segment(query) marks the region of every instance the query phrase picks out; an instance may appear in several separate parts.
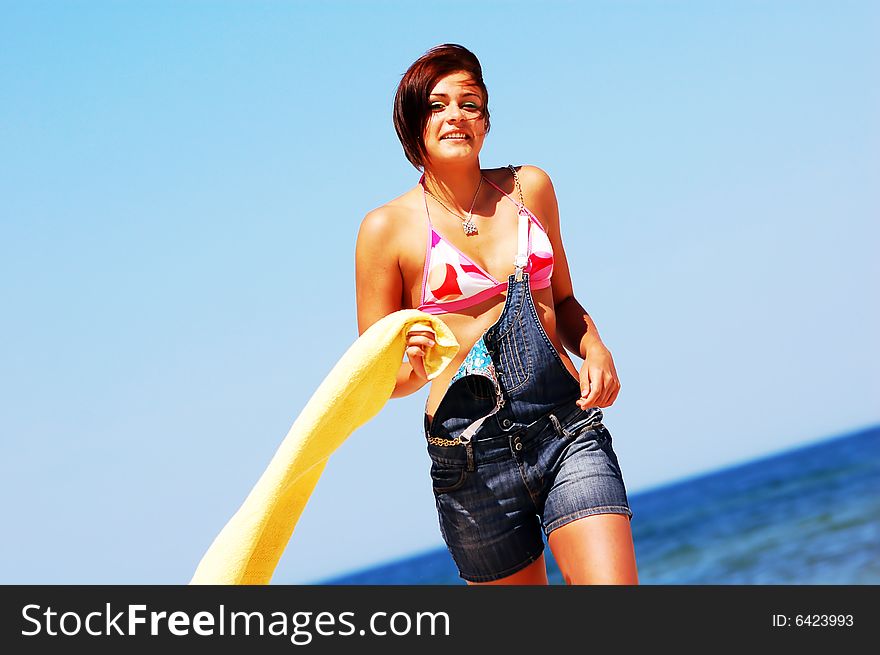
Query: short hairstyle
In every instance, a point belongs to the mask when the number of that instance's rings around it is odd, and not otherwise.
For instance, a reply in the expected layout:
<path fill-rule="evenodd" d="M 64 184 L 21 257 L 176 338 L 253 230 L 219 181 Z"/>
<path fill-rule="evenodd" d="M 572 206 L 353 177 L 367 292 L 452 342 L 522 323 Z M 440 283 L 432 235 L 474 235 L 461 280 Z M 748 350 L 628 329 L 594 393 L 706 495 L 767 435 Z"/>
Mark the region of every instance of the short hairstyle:
<path fill-rule="evenodd" d="M 443 76 L 458 72 L 467 73 L 483 93 L 483 115 L 487 133 L 489 129 L 488 91 L 483 80 L 480 62 L 475 55 L 463 46 L 455 44 L 443 44 L 431 48 L 411 65 L 403 75 L 395 94 L 393 117 L 394 126 L 407 158 L 417 170 L 423 170 L 428 155 L 423 142 L 423 135 L 430 116 L 429 93 Z"/>

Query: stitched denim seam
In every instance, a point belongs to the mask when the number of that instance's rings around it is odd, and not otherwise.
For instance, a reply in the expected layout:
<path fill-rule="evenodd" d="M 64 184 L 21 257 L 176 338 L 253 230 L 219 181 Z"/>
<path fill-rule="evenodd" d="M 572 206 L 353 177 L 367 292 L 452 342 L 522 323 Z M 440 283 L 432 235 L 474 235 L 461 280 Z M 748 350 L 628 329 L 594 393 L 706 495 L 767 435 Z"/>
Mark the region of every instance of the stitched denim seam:
<path fill-rule="evenodd" d="M 501 360 L 508 363 L 508 367 L 502 367 L 502 375 L 503 379 L 510 378 L 514 378 L 516 374 L 515 370 L 513 370 L 513 362 L 510 355 L 510 348 L 507 338 L 503 338 L 498 340 L 498 348 L 500 352 Z"/>
<path fill-rule="evenodd" d="M 515 462 L 521 478 L 537 513 L 539 510 L 536 495 L 540 494 L 540 489 L 538 490 L 538 494 L 534 493 L 531 488 L 526 477 L 526 474 L 521 462 L 518 458 L 514 457 Z"/>
<path fill-rule="evenodd" d="M 606 437 L 601 428 L 604 427 L 603 422 L 595 422 L 571 430 L 573 438 L 577 439 L 582 437 L 589 432 L 595 432 L 596 434 L 595 439 L 600 442 L 606 439 Z"/>
<path fill-rule="evenodd" d="M 543 528 L 548 536 L 552 531 L 577 519 L 592 515 L 605 513 L 624 514 L 632 518 L 633 514 L 629 507 L 620 505 L 606 505 L 585 509 L 579 510 L 556 519 Z"/>
<path fill-rule="evenodd" d="M 515 385 L 521 384 L 524 378 L 524 371 L 519 357 L 518 348 L 518 344 L 514 343 L 515 330 L 511 330 L 505 337 L 503 343 L 505 344 L 508 358 L 510 363 L 510 368 L 512 372 Z"/>
<path fill-rule="evenodd" d="M 512 342 L 512 339 L 508 341 L 508 348 L 510 352 L 509 361 L 514 362 L 519 365 L 519 367 L 522 372 L 521 381 L 513 386 L 509 386 L 505 385 L 508 393 L 513 392 L 523 387 L 531 379 L 532 371 L 532 362 L 530 349 L 527 341 L 523 336 L 522 341 L 522 347 L 525 352 L 526 364 L 524 368 L 522 359 L 518 353 L 514 353 L 515 346 Z"/>
<path fill-rule="evenodd" d="M 512 575 L 538 559 L 544 551 L 543 542 L 541 549 L 535 553 L 528 556 L 527 558 L 516 565 L 497 573 L 482 575 L 476 575 L 466 574 L 460 571 L 460 577 L 471 582 L 487 582 L 494 581 Z"/>
<path fill-rule="evenodd" d="M 519 370 L 519 374 L 523 381 L 528 379 L 531 368 L 526 366 L 530 363 L 529 350 L 527 341 L 520 331 L 512 331 L 508 339 L 508 343 L 513 361 L 515 362 Z"/>
<path fill-rule="evenodd" d="M 523 307 L 526 301 L 524 293 L 519 299 L 519 304 L 510 318 L 508 326 L 502 330 L 499 328 L 499 333 L 495 335 L 495 339 L 500 339 L 506 335 L 512 328 L 515 322 L 519 318 L 522 313 Z M 510 296 L 509 285 L 508 290 L 501 316 L 503 316 L 508 304 Z M 497 322 L 485 331 L 488 331 L 496 327 L 498 324 Z M 528 284 L 528 279 L 526 278 L 524 283 Z M 511 276 L 514 277 L 512 274 L 508 279 L 508 283 Z"/>
<path fill-rule="evenodd" d="M 440 466 L 445 466 L 458 468 L 459 467 L 465 468 L 467 464 L 466 458 L 464 455 L 465 452 L 462 446 L 451 446 L 457 449 L 461 449 L 462 457 L 461 459 L 458 458 L 446 457 L 434 454 L 429 451 L 429 456 L 430 460 Z"/>
<path fill-rule="evenodd" d="M 432 488 L 435 494 L 439 495 L 449 493 L 462 487 L 465 483 L 468 476 L 468 472 L 466 466 L 462 466 L 458 482 L 451 486 L 443 487 L 436 487 L 432 478 Z"/>

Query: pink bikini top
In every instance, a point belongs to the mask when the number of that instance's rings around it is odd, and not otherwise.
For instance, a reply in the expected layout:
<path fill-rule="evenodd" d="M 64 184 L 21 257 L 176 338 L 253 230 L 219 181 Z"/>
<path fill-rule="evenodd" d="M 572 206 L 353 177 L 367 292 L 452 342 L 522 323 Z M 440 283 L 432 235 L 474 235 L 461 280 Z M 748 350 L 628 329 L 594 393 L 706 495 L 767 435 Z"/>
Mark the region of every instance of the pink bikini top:
<path fill-rule="evenodd" d="M 426 198 L 426 211 L 429 229 L 420 305 L 417 309 L 429 314 L 440 314 L 459 311 L 506 291 L 508 284 L 507 280 L 499 281 L 490 275 L 439 234 L 433 227 L 427 209 Z M 528 258 L 524 271 L 530 274 L 530 288 L 534 290 L 550 286 L 553 267 L 553 250 L 547 234 L 533 213 L 485 177 L 485 180 L 519 207 L 520 213 L 525 212 L 530 218 L 528 229 Z M 537 230 L 531 229 L 533 222 Z M 420 184 L 425 180 L 423 174 Z"/>

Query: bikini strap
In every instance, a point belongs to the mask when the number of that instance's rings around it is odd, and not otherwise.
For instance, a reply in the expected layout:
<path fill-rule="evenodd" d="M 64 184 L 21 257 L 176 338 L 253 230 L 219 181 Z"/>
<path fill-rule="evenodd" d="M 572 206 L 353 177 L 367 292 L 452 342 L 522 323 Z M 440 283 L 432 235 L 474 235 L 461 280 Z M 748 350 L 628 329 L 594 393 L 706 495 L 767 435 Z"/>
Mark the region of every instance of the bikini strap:
<path fill-rule="evenodd" d="M 514 197 L 513 197 L 508 194 L 496 184 L 489 179 L 488 177 L 484 176 L 484 179 L 492 186 L 505 196 L 521 209 L 525 208 L 524 202 L 521 203 L 516 201 Z M 523 197 L 522 190 L 519 184 L 519 180 L 511 164 L 507 167 L 513 170 L 515 182 L 520 194 L 521 198 Z"/>
<path fill-rule="evenodd" d="M 528 262 L 528 241 L 529 223 L 530 219 L 525 206 L 523 194 L 516 170 L 511 163 L 507 168 L 512 172 L 521 200 L 518 213 L 518 251 L 514 261 L 515 269 L 515 278 L 518 282 L 522 280 L 524 269 Z M 514 203 L 516 201 L 511 198 Z"/>
<path fill-rule="evenodd" d="M 510 170 L 514 178 L 516 186 L 519 192 L 520 198 L 520 203 L 521 207 L 525 207 L 525 204 L 523 192 L 520 183 L 515 167 L 511 164 L 508 164 L 507 168 Z"/>
<path fill-rule="evenodd" d="M 423 172 L 419 180 L 419 184 L 423 190 L 423 198 L 425 205 L 426 211 L 426 215 L 429 228 L 429 244 L 430 242 L 430 231 L 433 227 L 431 220 L 428 206 L 426 186 L 424 185 L 425 175 Z"/>
<path fill-rule="evenodd" d="M 517 281 L 521 281 L 523 272 L 528 260 L 528 241 L 530 217 L 524 203 L 519 203 L 488 178 L 484 176 L 486 181 L 518 206 L 518 251 L 514 259 L 515 273 Z M 521 199 L 523 199 L 523 195 L 516 171 L 512 165 L 508 165 L 507 169 L 510 169 L 513 174 L 515 182 L 520 194 Z"/>

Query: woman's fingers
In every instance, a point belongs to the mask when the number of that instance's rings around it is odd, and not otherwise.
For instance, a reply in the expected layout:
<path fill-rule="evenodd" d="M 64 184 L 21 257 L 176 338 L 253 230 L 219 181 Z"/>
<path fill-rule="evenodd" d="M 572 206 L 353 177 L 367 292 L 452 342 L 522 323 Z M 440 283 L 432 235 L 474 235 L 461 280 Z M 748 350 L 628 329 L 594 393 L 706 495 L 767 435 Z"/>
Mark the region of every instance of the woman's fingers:
<path fill-rule="evenodd" d="M 427 376 L 424 366 L 424 353 L 420 347 L 416 346 L 412 346 L 405 350 L 414 371 L 419 378 L 425 379 Z"/>
<path fill-rule="evenodd" d="M 433 332 L 425 330 L 426 331 L 412 331 L 407 334 L 408 338 L 406 352 L 414 371 L 419 378 L 426 379 L 427 375 L 424 365 L 424 357 L 427 352 L 427 349 L 435 345 L 434 336 Z"/>
<path fill-rule="evenodd" d="M 407 352 L 413 351 L 415 354 L 415 348 L 423 356 L 427 353 L 427 349 L 434 346 L 435 342 L 431 339 L 427 337 L 417 336 L 412 336 L 407 343 Z"/>
<path fill-rule="evenodd" d="M 407 333 L 408 338 L 414 336 L 422 336 L 427 337 L 431 339 L 435 338 L 434 332 L 429 330 L 413 330 Z"/>
<path fill-rule="evenodd" d="M 584 369 L 582 369 L 581 376 L 581 386 L 582 390 L 581 397 L 576 403 L 583 409 L 588 409 L 592 407 L 601 407 L 600 402 L 603 396 L 605 389 L 603 382 L 602 373 L 601 369 L 586 366 L 587 381 L 583 381 L 584 373 Z"/>

